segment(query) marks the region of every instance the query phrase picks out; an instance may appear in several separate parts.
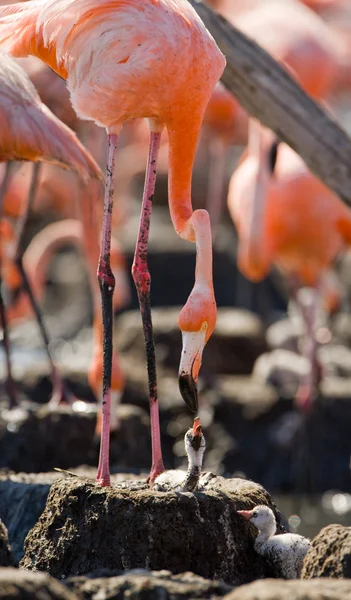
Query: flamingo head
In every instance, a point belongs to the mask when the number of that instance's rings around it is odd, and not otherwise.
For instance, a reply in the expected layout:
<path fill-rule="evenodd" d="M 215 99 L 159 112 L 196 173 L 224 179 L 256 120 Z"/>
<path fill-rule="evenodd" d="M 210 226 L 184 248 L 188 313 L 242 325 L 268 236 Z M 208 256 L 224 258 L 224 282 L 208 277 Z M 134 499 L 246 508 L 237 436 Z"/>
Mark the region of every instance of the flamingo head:
<path fill-rule="evenodd" d="M 205 453 L 206 445 L 205 438 L 202 431 L 202 425 L 201 427 L 199 416 L 194 419 L 193 427 L 188 430 L 185 435 L 185 443 L 186 451 L 191 463 L 201 467 L 204 451 Z"/>
<path fill-rule="evenodd" d="M 200 284 L 195 286 L 180 314 L 178 322 L 182 333 L 182 339 L 183 343 L 179 371 L 179 388 L 183 399 L 192 412 L 198 413 L 198 399 L 197 384 L 199 372 L 201 365 L 203 350 L 214 329 L 216 321 L 216 305 L 212 286 L 207 286 Z"/>
<path fill-rule="evenodd" d="M 255 507 L 251 510 L 240 510 L 236 513 L 244 518 L 249 521 L 261 532 L 266 532 L 269 536 L 274 534 L 276 531 L 276 520 L 273 512 L 268 506 L 260 505 Z"/>

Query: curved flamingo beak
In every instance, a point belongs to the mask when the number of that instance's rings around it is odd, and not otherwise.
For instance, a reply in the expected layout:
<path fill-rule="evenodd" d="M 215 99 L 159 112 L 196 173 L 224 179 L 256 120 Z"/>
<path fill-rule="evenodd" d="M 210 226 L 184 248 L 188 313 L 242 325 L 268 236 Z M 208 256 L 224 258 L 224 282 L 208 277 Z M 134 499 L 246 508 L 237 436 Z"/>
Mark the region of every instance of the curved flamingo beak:
<path fill-rule="evenodd" d="M 184 401 L 193 413 L 198 412 L 198 398 L 197 385 L 198 375 L 201 364 L 202 353 L 206 342 L 206 329 L 202 328 L 199 332 L 182 332 L 183 341 L 183 345 L 179 369 L 179 389 Z"/>
<path fill-rule="evenodd" d="M 252 516 L 252 511 L 248 510 L 240 510 L 236 513 L 243 517 L 247 520 L 250 520 Z"/>

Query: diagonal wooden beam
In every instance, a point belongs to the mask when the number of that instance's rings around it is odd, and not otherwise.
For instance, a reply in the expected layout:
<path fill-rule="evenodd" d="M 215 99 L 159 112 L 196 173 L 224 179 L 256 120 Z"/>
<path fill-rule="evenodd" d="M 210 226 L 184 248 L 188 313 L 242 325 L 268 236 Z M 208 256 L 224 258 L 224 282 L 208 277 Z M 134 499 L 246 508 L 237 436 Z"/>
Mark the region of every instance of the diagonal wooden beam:
<path fill-rule="evenodd" d="M 189 0 L 217 42 L 227 60 L 227 66 L 222 78 L 223 83 L 237 98 L 242 106 L 253 116 L 257 118 L 274 131 L 302 157 L 313 172 L 344 201 L 351 206 L 351 140 L 341 127 L 317 105 L 273 58 L 257 44 L 206 5 L 200 0 Z"/>

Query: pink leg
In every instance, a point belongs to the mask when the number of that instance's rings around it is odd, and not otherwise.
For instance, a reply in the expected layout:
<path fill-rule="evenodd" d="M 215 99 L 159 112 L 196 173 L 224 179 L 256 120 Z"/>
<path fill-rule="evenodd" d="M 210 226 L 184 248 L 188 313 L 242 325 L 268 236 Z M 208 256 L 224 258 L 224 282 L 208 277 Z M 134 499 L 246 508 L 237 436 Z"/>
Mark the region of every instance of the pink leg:
<path fill-rule="evenodd" d="M 316 391 L 319 369 L 319 363 L 317 359 L 317 345 L 315 333 L 317 310 L 320 298 L 319 289 L 315 288 L 310 306 L 302 306 L 302 313 L 306 327 L 306 336 L 304 342 L 304 356 L 307 358 L 309 366 L 309 370 L 307 375 L 300 385 L 296 395 L 296 400 L 298 405 L 302 410 L 304 412 L 308 413 L 311 407 Z"/>
<path fill-rule="evenodd" d="M 2 287 L 2 282 L 0 277 L 0 322 L 2 329 L 4 353 L 5 351 L 6 365 L 7 372 L 5 385 L 9 398 L 10 402 L 9 407 L 13 408 L 18 405 L 17 398 L 16 387 L 13 376 L 12 369 L 12 364 L 10 352 L 10 347 L 8 331 L 8 325 L 6 315 L 6 310 L 5 305 L 3 299 L 1 287 Z"/>
<path fill-rule="evenodd" d="M 21 216 L 17 230 L 17 234 L 16 247 L 14 257 L 20 274 L 22 279 L 23 288 L 27 295 L 38 324 L 42 339 L 48 358 L 50 366 L 52 386 L 53 387 L 52 396 L 49 405 L 56 407 L 62 402 L 71 402 L 71 395 L 67 390 L 55 363 L 50 347 L 50 337 L 41 311 L 33 291 L 31 284 L 24 267 L 22 258 L 24 249 L 23 242 L 30 212 L 34 202 L 37 190 L 39 180 L 41 165 L 40 163 L 34 163 L 31 184 L 25 209 Z"/>
<path fill-rule="evenodd" d="M 10 352 L 10 347 L 6 309 L 2 293 L 2 277 L 0 272 L 0 323 L 2 328 L 3 340 L 3 345 L 5 354 L 7 374 L 6 377 L 6 389 L 9 396 L 10 404 L 10 408 L 14 408 L 17 404 L 17 397 L 16 388 L 12 372 L 12 364 Z M 12 175 L 13 163 L 7 161 L 6 168 L 4 177 L 0 187 L 0 218 L 3 214 L 3 200 L 7 191 Z"/>
<path fill-rule="evenodd" d="M 101 292 L 102 302 L 103 334 L 103 388 L 102 411 L 101 440 L 99 462 L 96 480 L 99 485 L 104 486 L 110 485 L 109 453 L 110 445 L 110 423 L 111 401 L 111 380 L 113 344 L 112 340 L 113 332 L 113 308 L 112 303 L 115 281 L 110 264 L 110 256 L 114 183 L 115 158 L 118 136 L 114 134 L 108 134 L 108 154 L 105 189 L 103 222 L 100 254 L 98 268 L 98 278 Z"/>
<path fill-rule="evenodd" d="M 7 162 L 6 165 L 4 177 L 1 184 L 0 191 L 0 210 L 1 218 L 3 215 L 3 204 L 4 198 L 6 194 L 14 172 L 16 163 L 11 162 Z"/>
<path fill-rule="evenodd" d="M 147 253 L 150 221 L 156 177 L 156 166 L 161 137 L 161 132 L 151 132 L 149 152 L 145 183 L 138 236 L 132 269 L 132 274 L 137 290 L 143 326 L 147 364 L 149 388 L 150 412 L 152 447 L 152 464 L 148 481 L 152 484 L 158 475 L 164 471 L 161 446 L 157 390 L 156 362 L 151 313 L 150 295 L 151 279 L 147 263 Z"/>

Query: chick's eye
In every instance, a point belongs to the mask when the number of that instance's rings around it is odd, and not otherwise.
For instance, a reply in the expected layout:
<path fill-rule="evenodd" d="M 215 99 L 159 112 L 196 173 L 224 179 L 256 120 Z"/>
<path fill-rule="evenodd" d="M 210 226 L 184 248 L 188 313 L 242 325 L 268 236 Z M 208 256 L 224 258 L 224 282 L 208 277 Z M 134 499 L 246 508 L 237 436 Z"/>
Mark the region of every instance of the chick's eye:
<path fill-rule="evenodd" d="M 255 513 L 254 511 L 252 516 L 254 517 L 254 518 L 258 516 L 258 514 L 256 510 Z"/>

